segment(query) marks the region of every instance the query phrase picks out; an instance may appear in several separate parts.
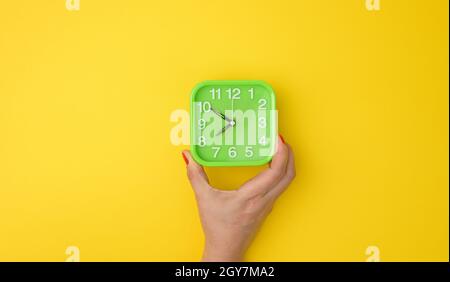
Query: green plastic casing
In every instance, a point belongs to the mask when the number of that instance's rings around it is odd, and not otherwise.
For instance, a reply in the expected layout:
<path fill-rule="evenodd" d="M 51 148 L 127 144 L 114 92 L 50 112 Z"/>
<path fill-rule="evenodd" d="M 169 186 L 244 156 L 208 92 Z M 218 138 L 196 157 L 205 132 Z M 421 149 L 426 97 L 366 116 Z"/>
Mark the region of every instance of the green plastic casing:
<path fill-rule="evenodd" d="M 271 102 L 270 113 L 277 113 L 276 112 L 276 103 L 275 94 L 271 86 L 266 82 L 258 80 L 208 80 L 200 83 L 195 86 L 192 91 L 190 101 L 190 142 L 191 154 L 196 162 L 204 166 L 221 166 L 225 167 L 238 166 L 256 166 L 263 165 L 271 161 L 277 140 L 277 115 L 273 114 L 268 122 L 268 126 L 271 126 L 269 137 L 271 140 L 270 145 L 272 154 L 255 160 L 241 160 L 237 161 L 231 158 L 224 161 L 205 160 L 197 153 L 198 146 L 194 141 L 194 130 L 198 130 L 195 128 L 194 113 L 194 104 L 196 101 L 196 96 L 200 89 L 213 86 L 222 87 L 236 87 L 245 86 L 243 87 L 256 86 L 263 87 L 268 94 Z"/>

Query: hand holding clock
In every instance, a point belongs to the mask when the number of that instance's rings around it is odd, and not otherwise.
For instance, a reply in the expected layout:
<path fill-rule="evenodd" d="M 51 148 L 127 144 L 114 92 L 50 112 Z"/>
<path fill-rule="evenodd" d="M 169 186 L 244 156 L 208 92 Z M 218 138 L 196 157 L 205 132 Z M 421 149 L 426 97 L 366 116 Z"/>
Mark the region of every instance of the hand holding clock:
<path fill-rule="evenodd" d="M 205 245 L 202 261 L 237 261 L 242 260 L 244 254 L 261 224 L 272 209 L 273 205 L 276 200 L 289 185 L 295 177 L 295 166 L 293 153 L 289 145 L 279 136 L 277 150 L 268 168 L 242 185 L 238 190 L 228 191 L 219 190 L 211 186 L 203 167 L 195 162 L 189 151 L 183 151 L 182 155 L 186 163 L 188 177 L 196 196 L 198 207 L 205 236 Z"/>

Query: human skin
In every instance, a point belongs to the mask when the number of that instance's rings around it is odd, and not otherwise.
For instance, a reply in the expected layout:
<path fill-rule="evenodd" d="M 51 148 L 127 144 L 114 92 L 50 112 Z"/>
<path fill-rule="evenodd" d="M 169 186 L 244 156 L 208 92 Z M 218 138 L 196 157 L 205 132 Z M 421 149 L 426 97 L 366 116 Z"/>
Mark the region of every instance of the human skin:
<path fill-rule="evenodd" d="M 182 154 L 186 164 L 188 178 L 194 191 L 205 237 L 205 243 L 202 261 L 213 261 L 222 262 L 242 260 L 245 252 L 251 243 L 259 228 L 271 210 L 276 200 L 285 190 L 296 176 L 294 157 L 291 147 L 279 136 L 277 144 L 277 149 L 268 168 L 246 182 L 235 190 L 220 190 L 211 186 L 203 167 L 194 161 L 189 151 L 183 151 Z"/>

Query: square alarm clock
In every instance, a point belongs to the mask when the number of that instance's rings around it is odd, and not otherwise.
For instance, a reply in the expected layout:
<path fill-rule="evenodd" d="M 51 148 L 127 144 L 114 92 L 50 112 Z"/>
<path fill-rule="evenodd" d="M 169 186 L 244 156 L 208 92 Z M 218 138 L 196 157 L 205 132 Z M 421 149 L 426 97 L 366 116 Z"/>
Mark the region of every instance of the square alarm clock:
<path fill-rule="evenodd" d="M 263 81 L 253 80 L 224 80 L 222 81 L 205 81 L 200 83 L 192 90 L 191 99 L 191 153 L 196 162 L 205 166 L 250 166 L 263 165 L 271 160 L 276 148 L 277 136 L 277 113 L 275 103 L 275 95 L 271 86 Z"/>

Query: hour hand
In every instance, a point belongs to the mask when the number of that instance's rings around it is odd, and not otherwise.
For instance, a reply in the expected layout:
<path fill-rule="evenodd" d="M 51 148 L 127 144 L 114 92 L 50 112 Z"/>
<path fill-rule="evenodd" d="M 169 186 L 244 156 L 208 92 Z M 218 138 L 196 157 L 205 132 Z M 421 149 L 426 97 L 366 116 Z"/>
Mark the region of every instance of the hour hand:
<path fill-rule="evenodd" d="M 217 136 L 223 133 L 229 128 L 233 126 L 234 126 L 234 122 L 232 122 L 228 123 L 225 127 L 223 127 L 221 131 L 216 134 L 216 136 Z"/>

